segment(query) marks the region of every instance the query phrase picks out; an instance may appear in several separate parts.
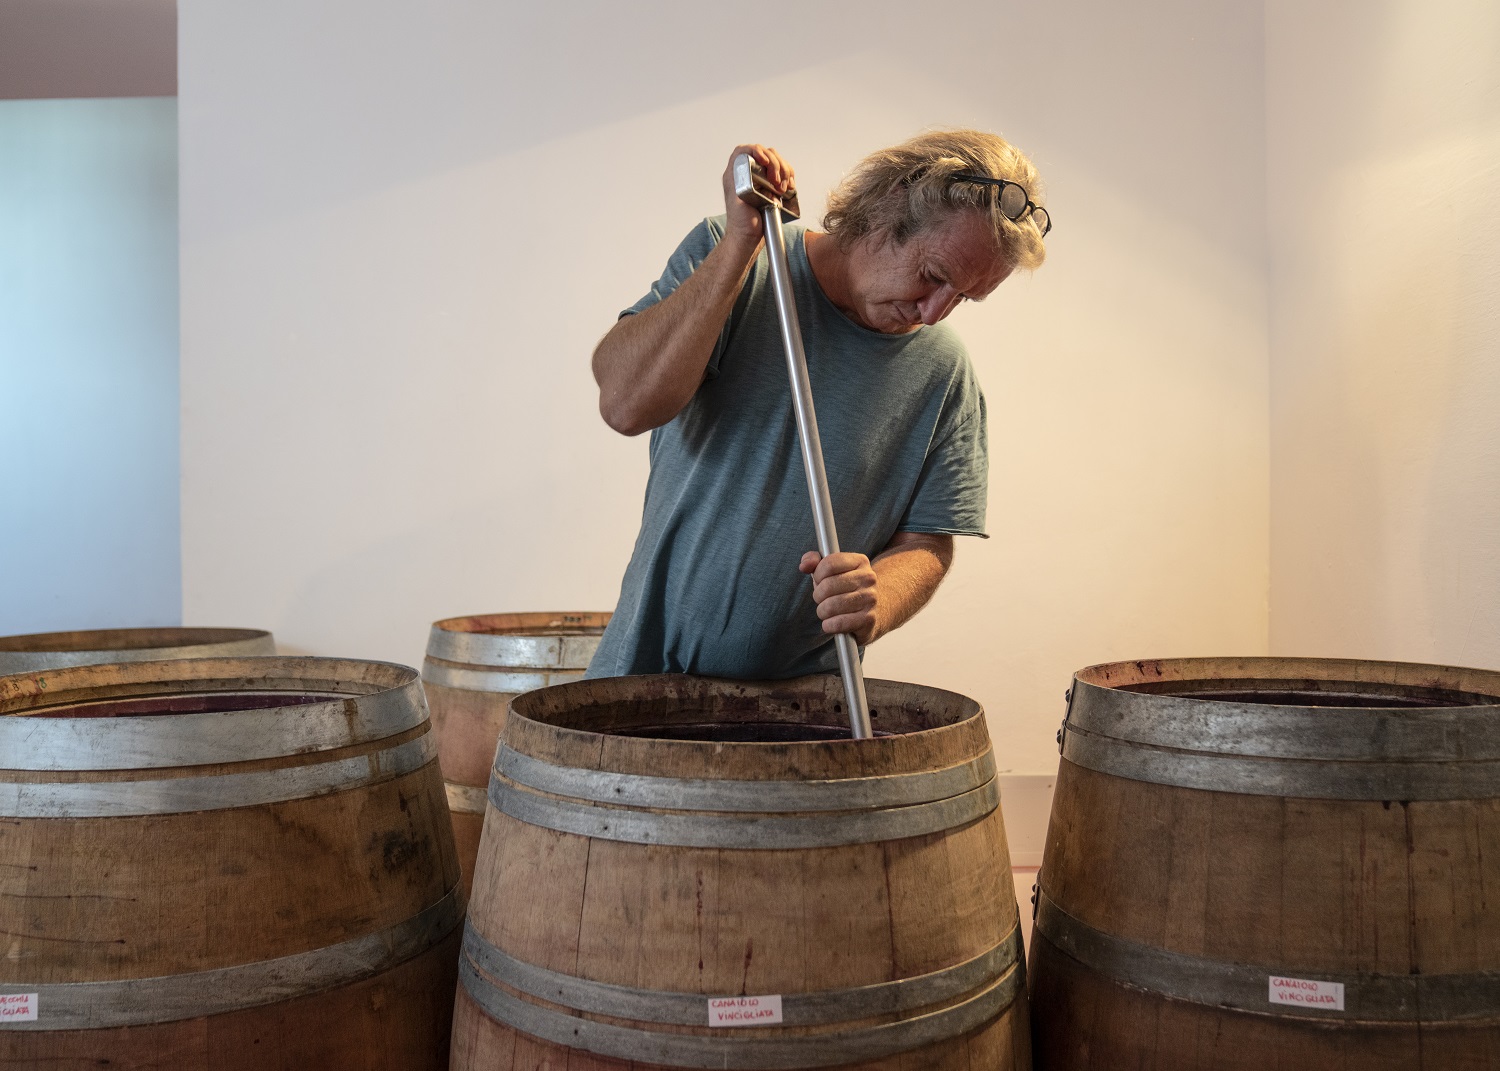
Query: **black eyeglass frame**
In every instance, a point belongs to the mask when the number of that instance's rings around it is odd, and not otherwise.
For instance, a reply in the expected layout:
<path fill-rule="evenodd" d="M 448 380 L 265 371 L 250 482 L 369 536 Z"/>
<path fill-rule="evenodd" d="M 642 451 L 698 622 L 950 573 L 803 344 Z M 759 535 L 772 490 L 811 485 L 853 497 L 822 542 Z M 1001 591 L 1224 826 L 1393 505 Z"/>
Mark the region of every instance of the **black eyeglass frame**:
<path fill-rule="evenodd" d="M 951 175 L 952 181 L 963 181 L 996 188 L 1002 191 L 1008 186 L 1014 186 L 1021 191 L 1025 199 L 1023 208 L 1014 216 L 1004 213 L 1003 206 L 1000 211 L 1014 222 L 1019 222 L 1029 212 L 1034 220 L 1038 212 L 1042 216 L 1041 234 L 1044 238 L 1051 230 L 1050 214 L 1045 207 L 1037 205 L 1030 200 L 1028 191 L 1021 185 L 1010 180 L 996 178 L 964 172 Z M 997 194 L 997 205 L 1001 199 Z"/>

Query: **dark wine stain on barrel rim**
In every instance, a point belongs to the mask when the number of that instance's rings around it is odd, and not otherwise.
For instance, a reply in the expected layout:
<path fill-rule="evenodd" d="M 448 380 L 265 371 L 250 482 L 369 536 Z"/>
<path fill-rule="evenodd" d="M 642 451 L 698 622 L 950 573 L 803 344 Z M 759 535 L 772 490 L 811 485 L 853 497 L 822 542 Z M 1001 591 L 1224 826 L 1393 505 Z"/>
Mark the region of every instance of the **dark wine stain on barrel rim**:
<path fill-rule="evenodd" d="M 340 696 L 303 692 L 237 691 L 144 696 L 51 706 L 28 712 L 23 716 L 43 718 L 98 718 L 152 716 L 184 714 L 219 713 L 309 705 L 344 698 Z"/>

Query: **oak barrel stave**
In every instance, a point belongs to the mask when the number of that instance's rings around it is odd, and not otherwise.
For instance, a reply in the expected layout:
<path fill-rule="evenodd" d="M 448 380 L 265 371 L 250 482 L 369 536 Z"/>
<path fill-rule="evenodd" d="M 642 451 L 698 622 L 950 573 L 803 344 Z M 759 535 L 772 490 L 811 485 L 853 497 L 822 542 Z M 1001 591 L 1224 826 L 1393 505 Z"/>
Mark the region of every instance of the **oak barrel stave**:
<path fill-rule="evenodd" d="M 1420 1069 L 1494 1067 L 1500 1048 L 1500 925 L 1485 892 L 1500 885 L 1500 802 L 1492 788 L 1500 759 L 1500 673 L 1407 664 L 1287 659 L 1195 659 L 1095 666 L 1075 678 L 1043 865 L 1030 965 L 1037 1067 L 1062 1070 L 1150 1065 L 1164 1070 L 1311 1066 Z M 1272 977 L 1343 985 L 1341 1011 L 1331 988 L 1320 989 L 1318 1006 L 1272 1004 Z"/>
<path fill-rule="evenodd" d="M 0 958 L 0 993 L 37 992 L 40 1014 L 34 1023 L 0 1024 L 0 1066 L 96 1066 L 248 1069 L 277 1065 L 383 1069 L 441 1067 L 446 1058 L 450 997 L 463 905 L 436 758 L 416 673 L 403 667 L 325 659 L 255 658 L 105 665 L 0 678 L 0 753 L 10 770 L 0 770 L 0 927 L 7 931 L 10 955 Z M 139 717 L 128 712 L 155 695 L 232 698 L 246 691 L 294 699 L 285 705 L 224 714 L 207 711 Z M 91 747 L 91 733 L 143 758 L 137 768 L 108 768 L 110 748 Z M 112 716 L 69 717 L 92 704 L 120 711 Z M 254 731 L 235 732 L 234 721 L 252 718 Z M 220 760 L 199 766 L 171 764 L 206 757 Z"/>
<path fill-rule="evenodd" d="M 895 811 L 947 802 L 958 789 L 941 780 L 892 807 L 800 810 L 796 793 L 813 781 L 833 792 L 958 768 L 990 755 L 979 706 L 947 692 L 869 681 L 875 723 L 886 734 L 872 741 L 715 742 L 628 735 L 727 721 L 752 736 L 769 721 L 847 730 L 837 677 L 759 685 L 672 676 L 592 681 L 539 691 L 515 701 L 496 762 L 522 780 L 495 773 L 455 1011 L 454 1069 L 510 1067 L 513 1058 L 578 1067 L 666 1067 L 1029 1067 L 1024 984 L 1003 826 L 993 797 L 961 824 L 920 835 L 792 848 L 647 843 L 650 816 L 703 819 L 688 838 L 745 840 L 747 828 L 775 820 L 834 830 L 864 809 L 882 823 Z M 629 811 L 647 823 L 580 836 L 507 814 L 512 797 L 561 800 L 556 770 L 599 774 L 576 800 L 597 811 Z M 779 994 L 787 1019 L 774 1027 L 707 1029 L 709 995 Z M 891 1039 L 918 1019 L 940 1028 L 934 1037 L 896 1043 Z M 723 785 L 725 810 L 705 810 L 699 792 L 705 780 Z M 581 1037 L 547 1039 L 546 1030 L 582 1022 Z M 967 777 L 992 784 L 993 761 Z M 506 751 L 524 754 L 534 765 L 506 765 Z M 648 801 L 619 807 L 588 795 Z"/>
<path fill-rule="evenodd" d="M 451 817 L 466 895 L 470 890 L 483 821 L 490 767 L 511 699 L 524 692 L 582 678 L 611 614 L 591 612 L 535 612 L 474 615 L 439 620 L 432 625 L 422 673 L 447 788 Z"/>

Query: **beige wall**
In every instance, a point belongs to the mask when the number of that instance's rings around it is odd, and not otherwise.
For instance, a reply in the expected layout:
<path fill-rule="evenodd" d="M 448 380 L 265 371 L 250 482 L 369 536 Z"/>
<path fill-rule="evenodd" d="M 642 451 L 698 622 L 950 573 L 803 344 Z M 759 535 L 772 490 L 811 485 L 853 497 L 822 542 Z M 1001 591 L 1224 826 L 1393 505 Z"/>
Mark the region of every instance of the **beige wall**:
<path fill-rule="evenodd" d="M 737 138 L 766 140 L 795 162 L 809 209 L 860 154 L 934 123 L 996 128 L 1030 151 L 1048 180 L 1056 225 L 1047 266 L 955 316 L 991 402 L 991 540 L 962 542 L 954 572 L 929 611 L 870 651 L 870 673 L 955 688 L 987 705 L 1002 767 L 1041 774 L 1056 769 L 1054 735 L 1072 669 L 1121 657 L 1266 650 L 1269 472 L 1261 5 L 1065 3 L 1036 7 L 966 0 L 919 19 L 905 2 L 809 4 L 761 35 L 735 4 L 541 5 L 315 4 L 184 4 L 181 19 L 184 619 L 269 627 L 291 649 L 418 662 L 430 619 L 469 611 L 610 608 L 638 526 L 647 442 L 616 437 L 599 422 L 586 358 L 619 309 L 642 294 L 683 232 L 719 206 L 716 177 Z"/>
<path fill-rule="evenodd" d="M 1487 0 L 1396 0 L 1310 5 L 1276 0 L 1268 4 L 1267 63 L 1272 265 L 1272 648 L 1277 652 L 1500 666 L 1500 8 Z"/>

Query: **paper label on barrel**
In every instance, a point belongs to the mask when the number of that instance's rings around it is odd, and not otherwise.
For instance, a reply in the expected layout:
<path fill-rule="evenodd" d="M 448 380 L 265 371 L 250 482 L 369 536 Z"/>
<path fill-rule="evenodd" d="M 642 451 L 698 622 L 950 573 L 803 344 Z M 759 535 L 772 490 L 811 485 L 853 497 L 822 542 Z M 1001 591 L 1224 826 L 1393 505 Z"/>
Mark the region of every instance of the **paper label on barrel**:
<path fill-rule="evenodd" d="M 733 1027 L 778 1024 L 783 1022 L 782 995 L 763 995 L 755 996 L 708 997 L 708 1026 L 713 1027 Z"/>
<path fill-rule="evenodd" d="M 1278 976 L 1269 976 L 1269 999 L 1270 1003 L 1341 1011 L 1345 1010 L 1345 985 L 1341 983 L 1291 978 Z"/>
<path fill-rule="evenodd" d="M 0 1024 L 9 1022 L 34 1021 L 38 1019 L 38 995 L 34 993 L 14 993 L 10 994 L 0 994 Z"/>

